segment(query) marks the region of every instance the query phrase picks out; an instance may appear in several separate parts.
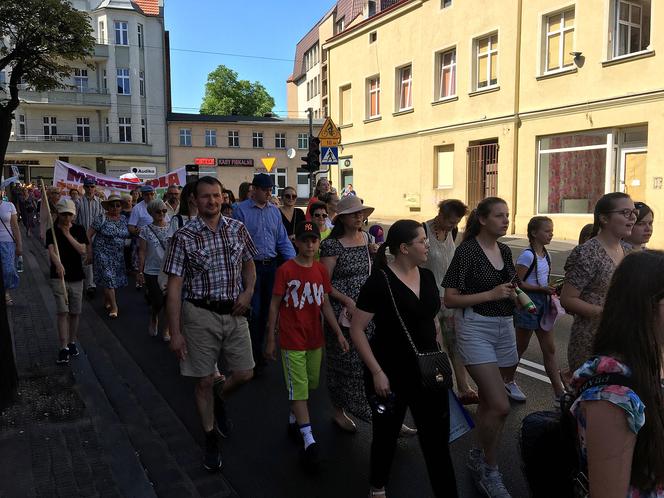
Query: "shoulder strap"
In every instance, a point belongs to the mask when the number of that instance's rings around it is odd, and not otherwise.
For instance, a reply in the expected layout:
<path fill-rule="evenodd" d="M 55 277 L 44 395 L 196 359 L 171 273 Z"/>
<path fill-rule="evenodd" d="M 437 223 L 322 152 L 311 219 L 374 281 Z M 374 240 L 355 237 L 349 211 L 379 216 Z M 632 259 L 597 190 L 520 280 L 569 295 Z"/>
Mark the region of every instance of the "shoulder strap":
<path fill-rule="evenodd" d="M 631 389 L 633 384 L 631 379 L 623 374 L 613 373 L 609 373 L 605 374 L 598 374 L 588 379 L 577 392 L 577 397 L 581 396 L 582 393 L 591 388 L 600 386 L 602 387 L 610 385 L 615 385 L 627 387 Z"/>
<path fill-rule="evenodd" d="M 148 227 L 152 232 L 163 250 L 167 250 L 166 249 L 165 245 L 152 226 L 153 225 L 147 225 Z"/>
<path fill-rule="evenodd" d="M 528 251 L 530 251 L 533 255 L 533 260 L 522 280 L 525 281 L 530 276 L 537 265 L 537 255 L 533 250 L 533 249 L 529 247 L 523 252 Z"/>
<path fill-rule="evenodd" d="M 0 216 L 0 221 L 4 227 L 5 229 L 12 239 L 15 244 L 16 242 L 16 240 L 12 232 L 13 231 L 10 231 L 2 218 Z"/>
<path fill-rule="evenodd" d="M 384 270 L 380 270 L 384 277 L 391 300 L 396 314 L 398 318 L 402 328 L 412 348 L 416 355 L 420 353 L 419 352 L 416 347 L 400 314 L 394 297 L 392 291 L 388 276 Z"/>
<path fill-rule="evenodd" d="M 184 221 L 182 216 L 181 214 L 177 214 L 176 216 L 178 227 L 178 229 L 182 228 L 183 224 L 184 226 Z"/>

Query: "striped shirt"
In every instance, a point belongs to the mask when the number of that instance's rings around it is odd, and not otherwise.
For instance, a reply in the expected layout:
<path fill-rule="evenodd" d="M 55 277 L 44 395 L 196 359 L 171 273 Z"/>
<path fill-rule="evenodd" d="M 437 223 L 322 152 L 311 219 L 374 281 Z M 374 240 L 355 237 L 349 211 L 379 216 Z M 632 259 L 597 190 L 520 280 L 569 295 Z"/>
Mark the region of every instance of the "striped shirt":
<path fill-rule="evenodd" d="M 99 199 L 95 196 L 91 201 L 87 196 L 83 196 L 76 201 L 76 223 L 83 226 L 87 230 L 98 216 L 104 213 L 104 210 Z"/>
<path fill-rule="evenodd" d="M 235 300 L 243 290 L 242 273 L 243 263 L 254 258 L 257 252 L 249 233 L 242 222 L 221 216 L 216 231 L 212 231 L 199 216 L 194 218 L 174 234 L 164 262 L 163 272 L 184 278 L 183 291 L 184 299 Z"/>

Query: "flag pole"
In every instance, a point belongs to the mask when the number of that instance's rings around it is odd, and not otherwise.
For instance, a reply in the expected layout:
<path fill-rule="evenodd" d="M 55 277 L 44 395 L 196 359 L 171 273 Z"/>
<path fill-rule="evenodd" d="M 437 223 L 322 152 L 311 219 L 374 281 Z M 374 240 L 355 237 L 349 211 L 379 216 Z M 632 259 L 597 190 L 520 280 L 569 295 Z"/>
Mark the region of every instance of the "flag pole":
<path fill-rule="evenodd" d="M 58 261 L 62 266 L 57 238 L 55 233 L 53 220 L 50 209 L 50 205 L 46 191 L 44 182 L 42 177 L 40 179 L 42 191 L 42 202 L 46 203 L 49 224 L 52 234 L 55 252 Z M 60 281 L 63 289 L 64 295 L 65 304 L 68 306 L 69 305 L 68 294 L 64 277 L 64 275 L 60 276 Z"/>

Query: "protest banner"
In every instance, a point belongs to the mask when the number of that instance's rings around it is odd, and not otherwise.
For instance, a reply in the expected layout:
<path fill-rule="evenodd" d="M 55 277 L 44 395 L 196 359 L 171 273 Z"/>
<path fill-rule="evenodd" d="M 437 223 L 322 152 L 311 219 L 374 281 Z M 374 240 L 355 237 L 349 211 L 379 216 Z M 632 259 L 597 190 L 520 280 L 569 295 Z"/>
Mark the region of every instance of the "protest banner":
<path fill-rule="evenodd" d="M 138 184 L 133 182 L 125 181 L 77 166 L 71 164 L 60 160 L 56 160 L 54 167 L 53 185 L 60 188 L 66 192 L 73 187 L 82 190 L 83 181 L 87 178 L 92 178 L 96 181 L 97 189 L 102 190 L 106 196 L 115 193 L 129 192 L 138 186 L 143 185 L 150 185 L 154 187 L 157 195 L 162 196 L 170 185 L 177 185 L 184 186 L 186 182 L 186 175 L 185 168 L 183 167 L 153 179 L 146 180 L 142 183 Z"/>

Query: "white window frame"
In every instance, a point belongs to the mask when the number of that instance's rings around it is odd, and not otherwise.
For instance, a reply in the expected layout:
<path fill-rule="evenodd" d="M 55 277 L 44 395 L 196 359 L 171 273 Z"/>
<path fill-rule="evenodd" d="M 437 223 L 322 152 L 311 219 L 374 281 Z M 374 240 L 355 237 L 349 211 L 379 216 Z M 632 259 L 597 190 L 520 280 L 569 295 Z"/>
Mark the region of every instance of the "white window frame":
<path fill-rule="evenodd" d="M 124 143 L 131 143 L 132 141 L 131 117 L 118 117 L 119 142 Z"/>
<path fill-rule="evenodd" d="M 106 39 L 105 22 L 101 19 L 98 23 L 98 43 L 101 44 L 107 44 Z"/>
<path fill-rule="evenodd" d="M 453 188 L 454 166 L 454 158 L 455 148 L 453 144 L 441 146 L 435 148 L 436 158 L 436 182 L 435 189 L 449 189 Z M 441 164 L 441 153 L 447 153 L 451 154 L 451 164 Z"/>
<path fill-rule="evenodd" d="M 413 109 L 413 72 L 412 63 L 401 66 L 396 69 L 396 79 L 397 85 L 396 106 L 397 112 L 405 111 Z M 406 102 L 402 102 L 403 89 L 406 84 L 408 85 L 408 97 L 406 98 Z M 410 75 L 406 78 L 403 77 L 406 70 L 410 70 Z"/>
<path fill-rule="evenodd" d="M 185 147 L 191 147 L 192 145 L 192 132 L 191 128 L 180 128 L 179 131 L 179 145 Z"/>
<path fill-rule="evenodd" d="M 91 142 L 90 135 L 90 117 L 76 117 L 76 133 L 77 141 L 82 142 Z"/>
<path fill-rule="evenodd" d="M 216 129 L 206 129 L 205 132 L 205 146 L 208 147 L 217 147 L 217 140 Z"/>
<path fill-rule="evenodd" d="M 228 132 L 228 146 L 232 148 L 240 148 L 239 131 L 231 130 L 230 130 Z"/>
<path fill-rule="evenodd" d="M 88 69 L 74 68 L 74 83 L 78 92 L 82 93 L 86 93 L 89 87 Z"/>
<path fill-rule="evenodd" d="M 143 24 L 138 23 L 137 25 L 137 29 L 138 47 L 143 49 L 144 45 L 144 29 Z"/>
<path fill-rule="evenodd" d="M 253 132 L 252 135 L 252 147 L 255 148 L 264 148 L 264 136 L 263 132 Z"/>
<path fill-rule="evenodd" d="M 44 136 L 52 136 L 57 135 L 57 116 L 43 116 L 43 131 Z"/>
<path fill-rule="evenodd" d="M 128 21 L 114 21 L 115 37 L 115 44 L 118 45 L 129 46 L 128 37 Z"/>
<path fill-rule="evenodd" d="M 455 46 L 437 52 L 436 56 L 437 72 L 436 90 L 435 101 L 442 101 L 453 98 L 457 96 L 457 47 Z M 444 79 L 443 77 L 446 72 L 450 72 L 452 74 L 451 83 L 454 87 L 454 91 L 447 94 L 448 95 L 443 95 L 444 85 L 443 83 Z M 447 66 L 444 62 L 445 56 L 451 53 L 453 54 L 452 61 Z"/>
<path fill-rule="evenodd" d="M 497 31 L 476 38 L 474 41 L 474 91 L 481 91 L 494 88 L 499 87 L 499 49 L 493 49 L 492 37 L 496 36 L 498 45 L 500 47 L 500 39 L 499 34 Z M 480 77 L 479 73 L 480 69 L 480 60 L 487 57 L 487 64 L 486 85 L 481 87 L 480 86 Z M 491 83 L 491 55 L 496 54 L 496 66 L 495 70 L 496 78 L 496 83 Z M 487 51 L 486 53 L 480 54 L 480 42 L 488 38 Z"/>
<path fill-rule="evenodd" d="M 611 53 L 612 58 L 628 57 L 636 53 L 647 51 L 648 47 L 642 47 L 643 43 L 643 33 L 644 29 L 643 16 L 644 7 L 642 3 L 626 0 L 614 0 L 612 5 L 614 23 L 613 21 L 612 35 L 613 45 Z M 621 44 L 620 28 L 622 25 L 627 27 L 627 51 L 621 54 L 619 51 Z M 638 50 L 631 50 L 631 30 L 637 27 L 640 31 L 639 44 Z M 639 23 L 633 23 L 631 20 L 631 12 L 634 7 L 641 9 Z M 628 21 L 620 20 L 620 9 L 622 5 L 628 6 Z M 649 29 L 652 34 L 652 1 L 650 4 L 650 24 Z"/>
<path fill-rule="evenodd" d="M 272 178 L 274 185 L 272 191 L 272 195 L 280 197 L 284 190 L 288 185 L 288 181 L 287 168 L 275 168 L 270 172 L 268 173 Z M 282 187 L 279 186 L 279 178 L 283 178 L 283 182 L 284 186 Z"/>
<path fill-rule="evenodd" d="M 564 64 L 565 52 L 573 51 L 575 43 L 575 36 L 576 16 L 575 5 L 570 8 L 566 8 L 558 12 L 546 15 L 544 19 L 544 49 L 542 74 L 549 74 L 559 72 L 571 67 L 575 64 L 573 61 L 566 65 Z M 556 35 L 560 37 L 558 60 L 558 66 L 554 69 L 549 69 L 549 52 L 550 39 Z M 565 27 L 565 14 L 573 10 L 575 17 L 574 24 L 570 27 Z M 560 28 L 555 31 L 549 31 L 550 20 L 557 16 L 560 23 Z M 564 42 L 566 33 L 570 32 L 574 32 L 572 44 L 574 46 L 565 48 Z"/>
<path fill-rule="evenodd" d="M 381 91 L 380 84 L 380 75 L 375 75 L 366 79 L 366 83 L 367 99 L 367 119 L 372 119 L 381 117 L 380 102 Z M 372 104 L 375 97 L 376 101 L 376 113 L 372 115 Z M 376 83 L 374 88 L 373 84 L 374 81 Z"/>
<path fill-rule="evenodd" d="M 144 71 L 139 71 L 139 94 L 141 97 L 145 97 L 145 75 Z"/>
<path fill-rule="evenodd" d="M 109 119 L 107 116 L 105 119 L 105 140 L 106 142 L 110 142 L 110 132 Z"/>
<path fill-rule="evenodd" d="M 108 70 L 104 69 L 102 71 L 102 89 L 106 92 L 108 91 L 107 80 L 107 71 Z"/>
<path fill-rule="evenodd" d="M 307 133 L 298 133 L 298 137 L 297 148 L 300 150 L 308 150 L 309 142 L 309 134 Z"/>
<path fill-rule="evenodd" d="M 146 120 L 145 118 L 141 118 L 141 136 L 142 142 L 143 144 L 147 144 L 147 133 Z"/>
<path fill-rule="evenodd" d="M 275 148 L 278 149 L 285 149 L 286 147 L 286 133 L 284 132 L 276 132 L 275 135 Z"/>
<path fill-rule="evenodd" d="M 26 123 L 25 115 L 21 114 L 22 115 L 18 115 L 18 121 L 19 125 L 18 128 L 19 134 L 18 132 L 19 137 L 23 137 L 27 134 Z"/>
<path fill-rule="evenodd" d="M 131 95 L 130 72 L 130 68 L 116 68 L 116 81 L 117 91 L 118 95 Z"/>

